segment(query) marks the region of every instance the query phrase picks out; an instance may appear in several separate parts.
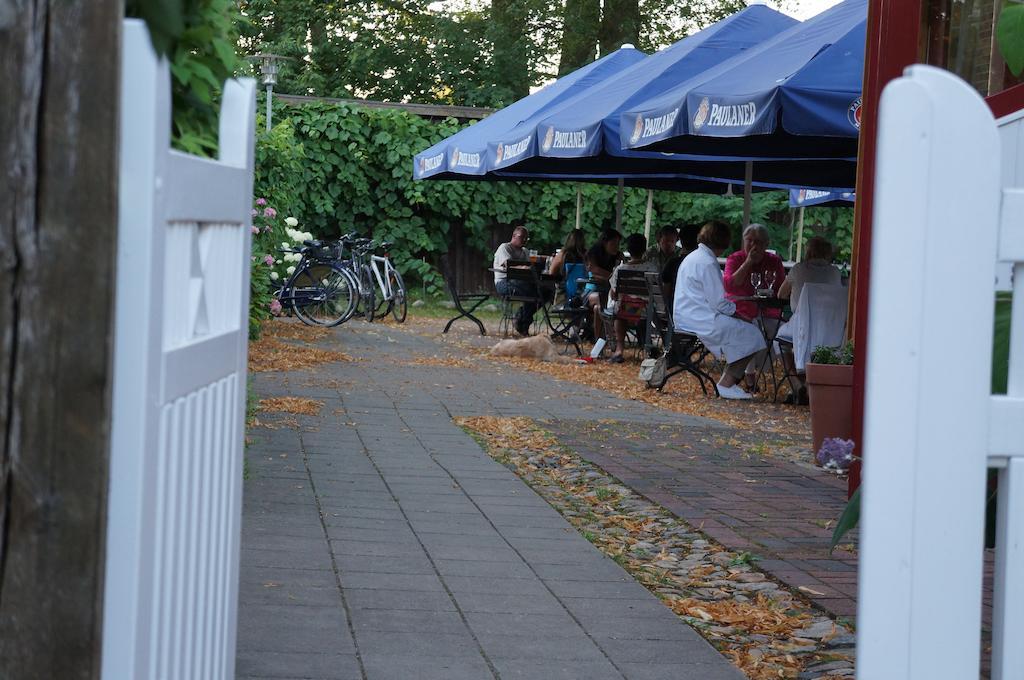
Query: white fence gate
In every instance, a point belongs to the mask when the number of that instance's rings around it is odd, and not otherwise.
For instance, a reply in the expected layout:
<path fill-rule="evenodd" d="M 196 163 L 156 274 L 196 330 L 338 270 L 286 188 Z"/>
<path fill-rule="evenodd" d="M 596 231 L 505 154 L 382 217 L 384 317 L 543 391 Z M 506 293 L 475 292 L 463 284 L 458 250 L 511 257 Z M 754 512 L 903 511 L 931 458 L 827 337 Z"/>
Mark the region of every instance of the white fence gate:
<path fill-rule="evenodd" d="M 996 122 L 979 94 L 949 72 L 917 65 L 885 89 L 881 100 L 871 281 L 864 446 L 866 452 L 862 515 L 858 632 L 858 677 L 867 679 L 962 680 L 979 677 L 986 469 L 1000 469 L 992 653 L 993 680 L 1024 679 L 1024 116 L 1017 114 Z M 1008 395 L 992 397 L 990 388 L 996 260 L 1014 263 L 1014 295 Z"/>
<path fill-rule="evenodd" d="M 157 60 L 142 22 L 125 21 L 122 62 L 120 187 L 112 441 L 108 517 L 102 661 L 104 679 L 233 678 L 234 672 L 245 393 L 251 195 L 253 170 L 254 84 L 250 79 L 225 83 L 220 121 L 218 162 L 170 150 L 170 81 L 167 60 Z"/>

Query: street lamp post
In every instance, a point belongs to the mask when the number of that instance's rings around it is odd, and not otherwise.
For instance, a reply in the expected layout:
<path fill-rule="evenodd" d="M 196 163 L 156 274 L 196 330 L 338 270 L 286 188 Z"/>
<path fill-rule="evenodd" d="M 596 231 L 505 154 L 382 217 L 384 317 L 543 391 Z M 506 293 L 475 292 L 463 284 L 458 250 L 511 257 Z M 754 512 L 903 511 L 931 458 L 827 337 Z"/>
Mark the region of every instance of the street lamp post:
<path fill-rule="evenodd" d="M 270 132 L 272 125 L 272 96 L 273 86 L 277 83 L 278 67 L 278 61 L 289 57 L 267 53 L 261 53 L 248 58 L 251 60 L 259 62 L 260 70 L 262 77 L 262 82 L 266 89 L 266 130 Z"/>

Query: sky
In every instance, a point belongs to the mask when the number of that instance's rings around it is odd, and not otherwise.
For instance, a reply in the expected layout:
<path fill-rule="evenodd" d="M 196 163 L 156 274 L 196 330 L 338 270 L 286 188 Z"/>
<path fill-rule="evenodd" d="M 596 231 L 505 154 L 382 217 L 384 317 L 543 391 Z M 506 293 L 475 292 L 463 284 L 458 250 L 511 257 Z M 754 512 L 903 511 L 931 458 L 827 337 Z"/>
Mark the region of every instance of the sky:
<path fill-rule="evenodd" d="M 783 0 L 778 3 L 767 3 L 776 5 L 778 9 L 784 13 L 797 19 L 803 21 L 821 12 L 838 3 L 839 0 Z"/>

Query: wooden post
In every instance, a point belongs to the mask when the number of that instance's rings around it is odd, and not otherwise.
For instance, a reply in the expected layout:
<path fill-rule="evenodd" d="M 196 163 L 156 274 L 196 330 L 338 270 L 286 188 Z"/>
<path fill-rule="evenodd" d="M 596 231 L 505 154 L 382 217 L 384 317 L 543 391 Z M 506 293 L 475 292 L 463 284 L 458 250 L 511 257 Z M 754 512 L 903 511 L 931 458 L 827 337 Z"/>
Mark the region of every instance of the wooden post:
<path fill-rule="evenodd" d="M 579 185 L 577 185 L 576 200 L 576 212 L 575 229 L 580 229 L 581 227 L 582 196 L 582 187 Z"/>
<path fill-rule="evenodd" d="M 0 464 L 0 677 L 93 678 L 99 677 L 109 450 L 113 311 L 116 244 L 120 37 L 123 3 L 118 0 L 67 3 L 25 0 L 0 8 L 0 79 L 6 90 L 0 112 L 0 268 Z"/>
<path fill-rule="evenodd" d="M 804 207 L 800 206 L 798 214 L 797 239 L 796 256 L 796 262 L 802 261 L 803 232 L 804 228 Z"/>
<path fill-rule="evenodd" d="M 616 229 L 621 231 L 624 194 L 624 178 L 619 178 L 617 187 L 616 206 Z"/>
<path fill-rule="evenodd" d="M 652 221 L 653 205 L 653 190 L 647 190 L 647 203 L 645 216 L 644 233 L 645 238 L 649 244 L 650 242 L 650 230 Z"/>
<path fill-rule="evenodd" d="M 743 200 L 743 228 L 745 229 L 750 223 L 752 199 L 752 187 L 753 165 L 752 161 L 745 162 L 745 174 Z"/>

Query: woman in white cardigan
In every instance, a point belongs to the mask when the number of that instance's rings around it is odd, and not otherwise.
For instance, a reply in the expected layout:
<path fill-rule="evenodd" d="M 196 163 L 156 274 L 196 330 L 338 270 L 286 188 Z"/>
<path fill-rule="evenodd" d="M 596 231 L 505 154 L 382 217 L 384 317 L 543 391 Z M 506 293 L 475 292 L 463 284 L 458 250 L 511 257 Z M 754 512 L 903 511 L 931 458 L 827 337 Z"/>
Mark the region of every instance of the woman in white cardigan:
<path fill-rule="evenodd" d="M 729 399 L 750 399 L 751 395 L 736 384 L 743 378 L 746 366 L 752 356 L 766 347 L 763 335 L 755 325 L 735 315 L 735 304 L 726 297 L 721 270 L 717 260 L 731 244 L 730 226 L 714 220 L 703 226 L 698 237 L 698 247 L 683 260 L 677 275 L 673 311 L 674 326 L 678 330 L 697 335 L 710 352 L 718 356 L 724 356 L 728 365 L 718 383 L 718 391 L 721 397 Z"/>

